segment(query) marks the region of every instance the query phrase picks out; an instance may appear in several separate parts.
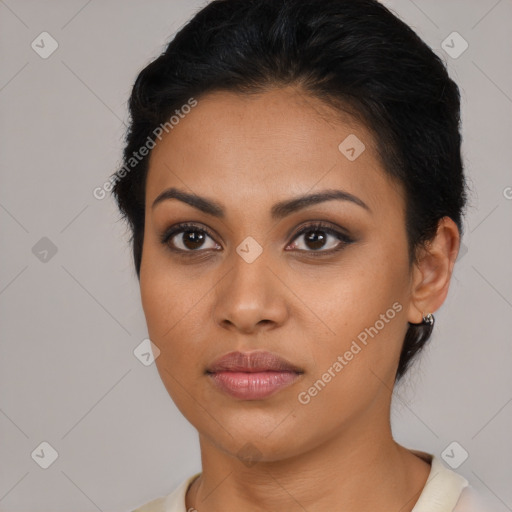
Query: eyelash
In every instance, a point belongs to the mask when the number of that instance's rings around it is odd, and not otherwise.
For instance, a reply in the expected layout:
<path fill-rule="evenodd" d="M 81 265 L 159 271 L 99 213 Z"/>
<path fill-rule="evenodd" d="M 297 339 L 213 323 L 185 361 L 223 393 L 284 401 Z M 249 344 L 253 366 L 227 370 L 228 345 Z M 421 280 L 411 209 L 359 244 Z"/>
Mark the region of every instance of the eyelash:
<path fill-rule="evenodd" d="M 314 257 L 319 257 L 331 255 L 340 251 L 355 241 L 346 234 L 321 221 L 319 221 L 307 225 L 302 228 L 293 236 L 292 241 L 311 231 L 320 231 L 333 236 L 340 240 L 340 244 L 333 249 L 326 250 L 310 251 L 298 250 L 298 252 L 305 253 Z M 185 251 L 171 246 L 167 242 L 177 234 L 188 231 L 194 231 L 206 234 L 215 241 L 215 237 L 209 229 L 193 223 L 180 223 L 170 228 L 163 233 L 160 238 L 161 243 L 174 253 L 178 253 L 178 255 L 186 257 L 192 256 L 206 250 L 202 249 Z"/>

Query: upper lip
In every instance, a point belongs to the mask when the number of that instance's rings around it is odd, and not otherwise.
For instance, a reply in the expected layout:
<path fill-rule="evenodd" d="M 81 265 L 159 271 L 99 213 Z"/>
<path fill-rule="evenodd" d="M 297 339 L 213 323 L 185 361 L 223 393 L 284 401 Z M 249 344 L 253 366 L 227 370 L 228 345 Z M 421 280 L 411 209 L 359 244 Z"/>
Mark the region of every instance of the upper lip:
<path fill-rule="evenodd" d="M 303 371 L 285 359 L 274 353 L 265 351 L 251 352 L 243 352 L 235 351 L 226 354 L 215 360 L 207 369 L 207 373 L 213 373 L 222 371 L 245 372 L 249 373 L 266 371 L 287 371 L 299 373 L 303 373 Z"/>

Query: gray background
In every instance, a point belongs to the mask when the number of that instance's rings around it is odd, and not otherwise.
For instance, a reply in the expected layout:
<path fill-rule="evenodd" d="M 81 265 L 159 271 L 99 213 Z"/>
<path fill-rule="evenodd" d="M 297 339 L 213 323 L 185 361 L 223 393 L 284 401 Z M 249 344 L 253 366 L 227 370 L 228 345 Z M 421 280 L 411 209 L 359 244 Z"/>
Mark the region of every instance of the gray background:
<path fill-rule="evenodd" d="M 91 191 L 102 184 L 120 163 L 129 92 L 138 71 L 160 52 L 175 32 L 204 2 L 186 0 L 72 1 L 0 0 L 0 129 L 1 163 L 0 214 L 2 245 L 0 272 L 1 340 L 0 371 L 0 511 L 123 511 L 170 492 L 186 477 L 201 469 L 196 432 L 180 414 L 160 381 L 155 365 L 145 366 L 132 353 L 147 335 L 126 230 L 110 197 L 97 201 Z M 463 106 L 463 150 L 472 193 L 461 254 L 447 301 L 436 315 L 435 333 L 422 358 L 395 393 L 392 422 L 399 443 L 439 455 L 455 440 L 470 454 L 457 470 L 492 500 L 496 511 L 512 510 L 511 470 L 512 392 L 511 362 L 512 300 L 512 198 L 512 147 L 511 0 L 458 0 L 442 1 L 399 0 L 386 2 L 447 62 L 451 75 L 461 87 Z M 30 46 L 43 30 L 49 32 L 60 46 L 48 59 L 41 58 Z M 453 59 L 441 47 L 441 43 L 455 30 L 470 44 L 463 54 Z M 59 453 L 49 469 L 42 469 L 30 455 L 45 440 Z"/>

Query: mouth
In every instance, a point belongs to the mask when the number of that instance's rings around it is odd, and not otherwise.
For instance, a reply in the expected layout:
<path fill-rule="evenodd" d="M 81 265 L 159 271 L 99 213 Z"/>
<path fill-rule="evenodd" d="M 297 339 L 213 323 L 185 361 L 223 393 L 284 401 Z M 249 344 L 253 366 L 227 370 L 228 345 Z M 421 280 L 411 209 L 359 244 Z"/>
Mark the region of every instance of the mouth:
<path fill-rule="evenodd" d="M 252 352 L 248 353 L 236 352 L 231 352 L 216 360 L 205 372 L 216 388 L 232 397 L 243 400 L 260 400 L 271 396 L 291 385 L 305 372 L 301 369 L 275 354 L 268 352 Z"/>

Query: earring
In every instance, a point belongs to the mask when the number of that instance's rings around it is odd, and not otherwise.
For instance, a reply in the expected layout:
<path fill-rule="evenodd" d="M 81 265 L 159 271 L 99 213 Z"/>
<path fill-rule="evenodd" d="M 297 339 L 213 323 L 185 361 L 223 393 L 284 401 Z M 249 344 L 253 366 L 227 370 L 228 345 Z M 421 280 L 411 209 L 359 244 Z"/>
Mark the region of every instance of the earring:
<path fill-rule="evenodd" d="M 434 324 L 435 319 L 432 313 L 424 314 L 423 312 L 422 317 L 422 322 L 418 323 L 416 323 L 408 322 L 412 325 L 421 326 L 429 326 L 429 328 L 432 328 Z"/>
<path fill-rule="evenodd" d="M 425 316 L 423 313 L 423 324 L 428 324 L 431 326 L 433 326 L 435 321 L 434 317 L 432 313 L 429 313 Z"/>

